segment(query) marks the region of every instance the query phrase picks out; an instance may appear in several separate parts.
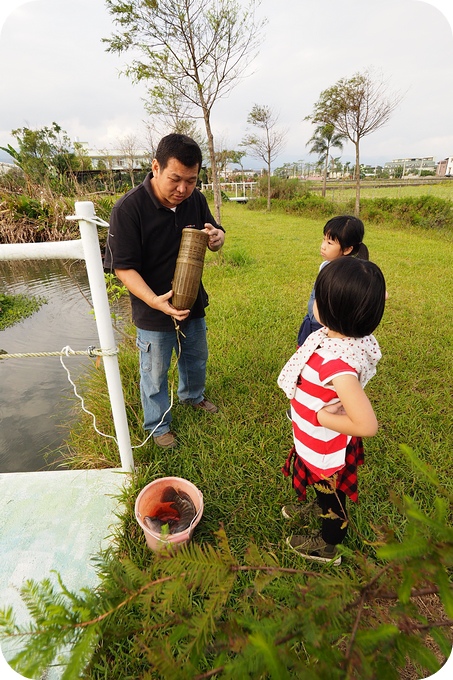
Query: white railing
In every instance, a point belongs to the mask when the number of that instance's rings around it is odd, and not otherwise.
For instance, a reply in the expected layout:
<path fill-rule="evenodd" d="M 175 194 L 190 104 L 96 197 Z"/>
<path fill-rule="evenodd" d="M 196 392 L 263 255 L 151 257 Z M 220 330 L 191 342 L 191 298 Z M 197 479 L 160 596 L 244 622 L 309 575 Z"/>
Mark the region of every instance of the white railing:
<path fill-rule="evenodd" d="M 243 181 L 241 182 L 220 182 L 220 189 L 225 192 L 233 193 L 235 197 L 251 197 L 258 183 L 254 182 Z M 202 184 L 202 190 L 213 190 L 213 183 L 207 184 Z"/>
<path fill-rule="evenodd" d="M 118 446 L 123 470 L 128 472 L 133 471 L 134 465 L 117 355 L 115 348 L 114 332 L 111 319 L 97 232 L 97 225 L 109 226 L 95 215 L 93 202 L 75 202 L 75 215 L 66 219 L 78 220 L 81 236 L 80 240 L 41 243 L 13 244 L 0 244 L 0 260 L 65 259 L 81 259 L 85 260 L 100 345 L 100 348 L 106 352 L 102 354 Z"/>

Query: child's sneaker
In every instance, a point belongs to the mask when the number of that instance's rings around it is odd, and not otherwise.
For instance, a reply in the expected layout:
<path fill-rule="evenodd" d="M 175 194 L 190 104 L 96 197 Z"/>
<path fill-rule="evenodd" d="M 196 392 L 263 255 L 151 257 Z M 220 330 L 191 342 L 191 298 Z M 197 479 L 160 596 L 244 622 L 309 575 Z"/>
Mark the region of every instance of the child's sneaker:
<path fill-rule="evenodd" d="M 298 554 L 306 559 L 320 562 L 331 563 L 336 566 L 341 565 L 341 555 L 339 555 L 336 546 L 328 544 L 319 536 L 315 537 L 311 536 L 298 535 L 294 535 L 287 538 L 286 541 L 290 548 Z"/>
<path fill-rule="evenodd" d="M 299 520 L 303 526 L 307 525 L 308 526 L 310 518 L 319 518 L 322 513 L 320 506 L 315 500 L 313 500 L 306 503 L 296 503 L 285 505 L 282 507 L 281 511 L 284 518 L 290 520 Z"/>

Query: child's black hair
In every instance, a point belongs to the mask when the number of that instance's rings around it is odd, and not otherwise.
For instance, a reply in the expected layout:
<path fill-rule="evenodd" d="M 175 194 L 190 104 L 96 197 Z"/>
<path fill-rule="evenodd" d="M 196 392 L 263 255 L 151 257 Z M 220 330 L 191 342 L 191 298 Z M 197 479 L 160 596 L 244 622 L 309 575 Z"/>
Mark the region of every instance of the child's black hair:
<path fill-rule="evenodd" d="M 349 337 L 359 338 L 371 334 L 380 323 L 385 308 L 386 286 L 384 277 L 379 267 L 371 261 L 348 257 L 341 257 L 331 262 L 320 271 L 315 283 L 315 298 L 320 322 L 331 330 Z"/>
<path fill-rule="evenodd" d="M 352 246 L 352 251 L 347 255 L 358 257 L 365 260 L 369 259 L 368 247 L 363 243 L 364 231 L 364 224 L 359 218 L 349 215 L 341 215 L 330 219 L 324 227 L 323 231 L 324 235 L 339 243 L 342 251 Z"/>

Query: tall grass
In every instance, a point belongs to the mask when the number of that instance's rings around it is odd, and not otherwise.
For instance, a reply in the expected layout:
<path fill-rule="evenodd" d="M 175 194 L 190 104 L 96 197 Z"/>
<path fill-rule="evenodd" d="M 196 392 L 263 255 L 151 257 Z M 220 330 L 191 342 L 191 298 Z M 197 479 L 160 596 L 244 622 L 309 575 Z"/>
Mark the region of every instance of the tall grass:
<path fill-rule="evenodd" d="M 211 300 L 207 313 L 210 354 L 206 395 L 221 408 L 213 417 L 175 403 L 173 421 L 180 448 L 164 452 L 150 442 L 134 451 L 137 468 L 137 488 L 157 476 L 176 475 L 189 479 L 204 492 L 205 514 L 195 539 L 208 542 L 222 522 L 235 549 L 242 551 L 251 537 L 278 555 L 284 565 L 298 562 L 284 547 L 284 536 L 292 529 L 281 519 L 280 506 L 294 497 L 289 483 L 279 471 L 291 445 L 290 425 L 285 416 L 287 401 L 275 382 L 280 369 L 295 349 L 297 332 L 320 261 L 319 249 L 324 221 L 276 213 L 250 212 L 240 205 L 226 204 L 222 218 L 228 235 L 222 254 L 208 253 L 203 278 Z M 354 528 L 347 537 L 349 547 L 370 551 L 363 539 L 373 540 L 378 526 L 386 522 L 400 536 L 403 522 L 389 499 L 390 491 L 411 495 L 428 508 L 433 502 L 432 493 L 402 458 L 398 444 L 406 443 L 437 470 L 443 484 L 451 490 L 452 432 L 451 386 L 453 377 L 451 281 L 451 236 L 365 223 L 365 238 L 371 257 L 384 271 L 389 295 L 384 318 L 376 333 L 384 354 L 376 376 L 367 389 L 381 426 L 377 435 L 365 442 L 365 464 L 359 471 L 359 504 L 350 509 Z M 115 445 L 94 433 L 89 419 L 82 418 L 74 429 L 69 444 L 69 464 L 78 467 L 116 466 L 120 463 Z M 121 348 L 120 362 L 133 446 L 144 440 L 138 382 L 138 359 L 132 339 Z M 86 381 L 87 405 L 96 413 L 101 430 L 113 433 L 102 369 Z M 132 511 L 134 491 L 125 510 L 127 517 L 119 550 L 145 561 L 142 537 L 138 535 Z"/>

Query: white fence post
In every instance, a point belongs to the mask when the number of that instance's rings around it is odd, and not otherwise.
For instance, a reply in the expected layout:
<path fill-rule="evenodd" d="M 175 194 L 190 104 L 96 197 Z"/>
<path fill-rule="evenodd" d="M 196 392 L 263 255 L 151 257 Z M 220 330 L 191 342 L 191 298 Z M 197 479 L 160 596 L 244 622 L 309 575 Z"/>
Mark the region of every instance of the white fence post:
<path fill-rule="evenodd" d="M 96 226 L 90 219 L 94 217 L 94 206 L 92 202 L 75 202 L 76 216 L 79 220 L 79 226 L 88 277 L 101 349 L 115 349 L 115 342 L 107 294 Z M 128 472 L 134 471 L 134 464 L 120 375 L 117 354 L 103 356 L 103 360 L 110 399 L 114 423 L 121 461 L 122 469 Z"/>

